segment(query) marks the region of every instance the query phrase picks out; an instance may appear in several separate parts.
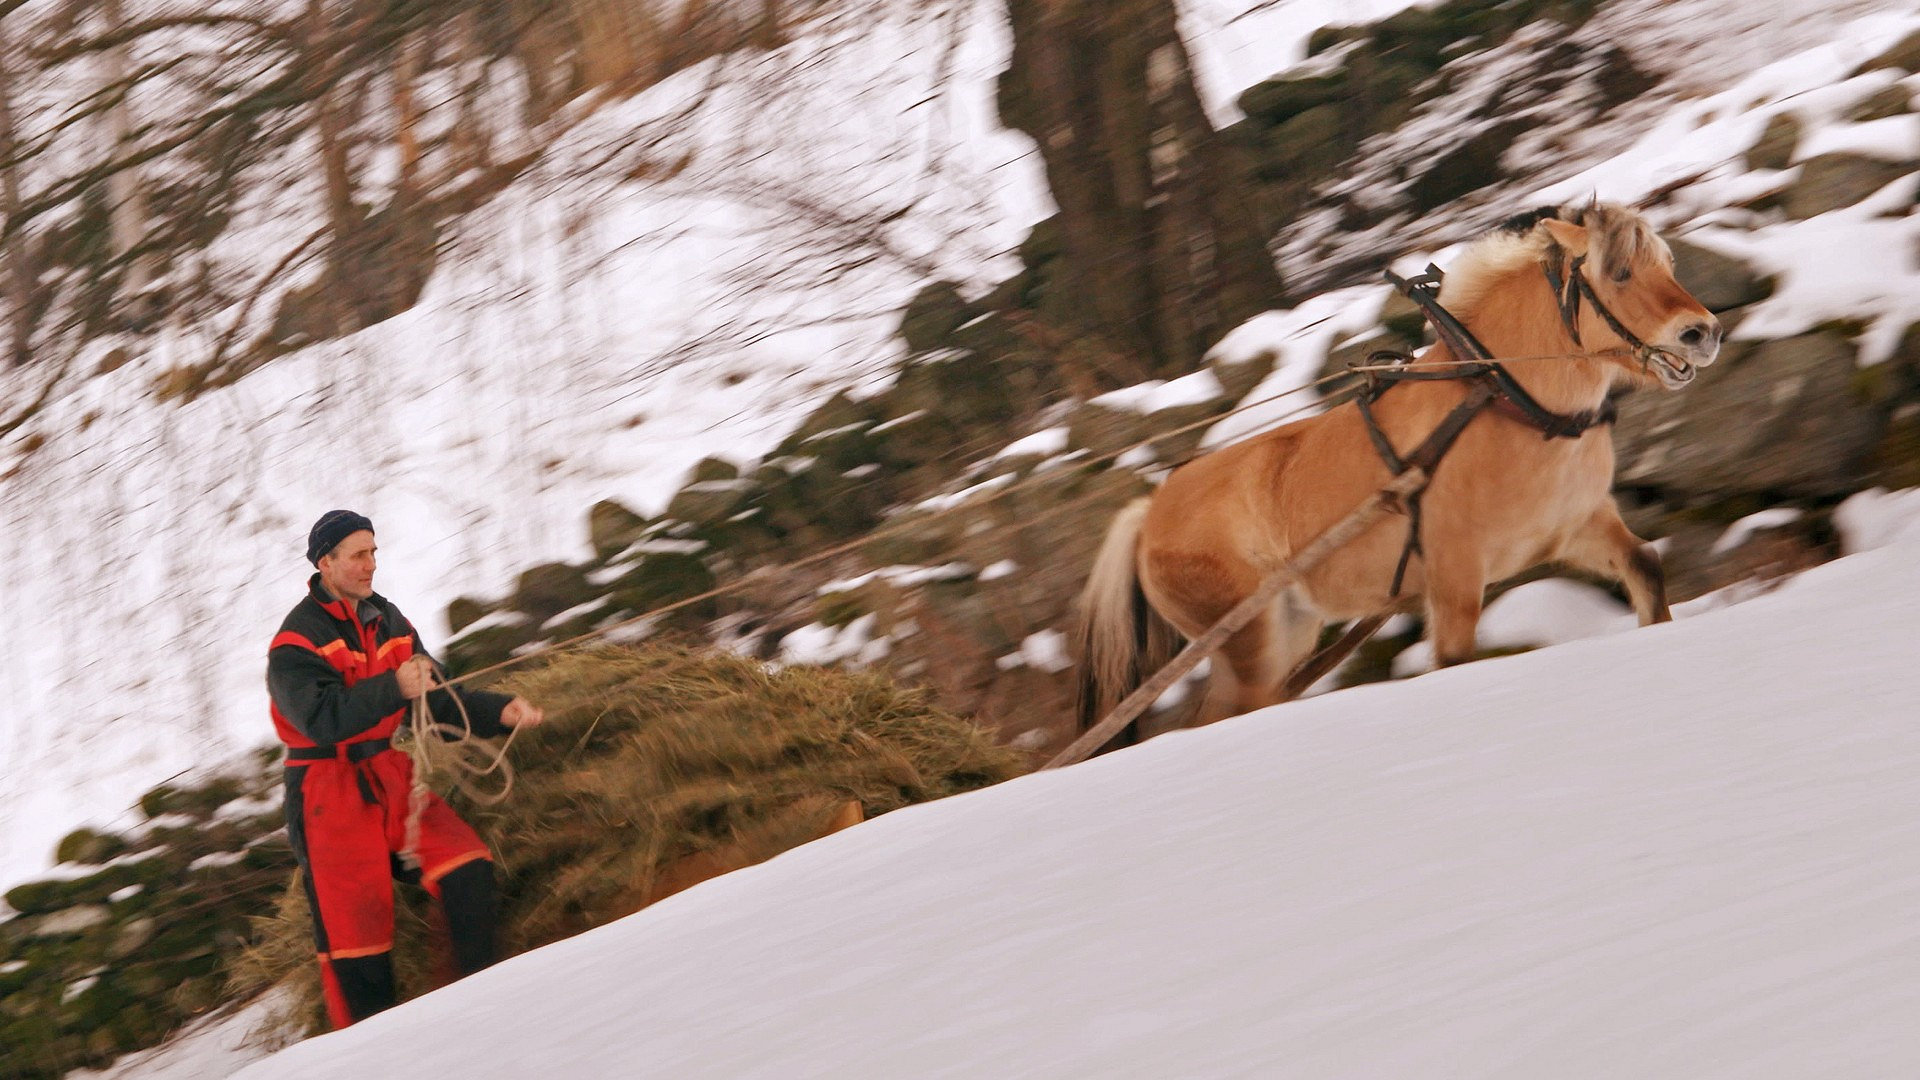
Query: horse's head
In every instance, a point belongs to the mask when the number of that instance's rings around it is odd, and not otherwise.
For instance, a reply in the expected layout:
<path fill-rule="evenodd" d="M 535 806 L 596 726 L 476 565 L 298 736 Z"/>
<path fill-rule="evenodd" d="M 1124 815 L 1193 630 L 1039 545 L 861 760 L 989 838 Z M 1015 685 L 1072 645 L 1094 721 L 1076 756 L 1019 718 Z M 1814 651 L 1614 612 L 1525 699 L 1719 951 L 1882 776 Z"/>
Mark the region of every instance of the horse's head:
<path fill-rule="evenodd" d="M 1541 235 L 1543 272 L 1557 292 L 1563 321 L 1576 346 L 1585 351 L 1616 359 L 1628 380 L 1657 380 L 1669 390 L 1684 386 L 1716 358 L 1722 334 L 1719 322 L 1675 278 L 1671 250 L 1640 215 L 1623 206 L 1595 201 L 1584 206 L 1545 208 L 1509 222 L 1511 228 L 1529 221 Z"/>

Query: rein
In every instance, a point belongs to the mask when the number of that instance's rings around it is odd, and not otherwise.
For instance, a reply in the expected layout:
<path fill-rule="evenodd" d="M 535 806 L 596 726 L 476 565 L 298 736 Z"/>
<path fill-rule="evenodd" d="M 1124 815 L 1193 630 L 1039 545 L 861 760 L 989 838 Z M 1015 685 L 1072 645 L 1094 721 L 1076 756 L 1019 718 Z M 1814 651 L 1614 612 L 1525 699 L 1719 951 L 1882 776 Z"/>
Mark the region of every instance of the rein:
<path fill-rule="evenodd" d="M 1470 422 L 1488 408 L 1541 432 L 1543 439 L 1578 438 L 1594 427 L 1612 424 L 1617 416 L 1611 400 L 1597 408 L 1573 414 L 1556 413 L 1540 404 L 1459 320 L 1437 301 L 1444 273 L 1430 264 L 1426 272 L 1407 279 L 1386 270 L 1384 277 L 1420 308 L 1442 343 L 1464 363 L 1442 370 L 1418 370 L 1391 365 L 1370 367 L 1365 373 L 1366 382 L 1355 401 L 1375 450 L 1396 478 L 1415 467 L 1430 476 Z M 1467 397 L 1448 414 L 1416 450 L 1402 458 L 1373 415 L 1372 404 L 1400 381 L 1465 381 L 1472 384 Z M 1561 250 L 1556 244 L 1553 256 L 1543 267 L 1560 303 L 1561 315 L 1578 347 L 1580 340 L 1574 328 L 1580 292 L 1647 364 L 1651 349 L 1624 329 L 1594 296 L 1577 258 L 1564 279 L 1559 271 Z M 1395 570 L 1389 599 L 1399 597 L 1412 556 L 1423 553 L 1421 499 L 1424 483 L 1398 500 L 1409 521 L 1408 537 Z M 1368 358 L 1371 364 L 1383 359 L 1410 361 L 1404 354 L 1377 351 Z"/>

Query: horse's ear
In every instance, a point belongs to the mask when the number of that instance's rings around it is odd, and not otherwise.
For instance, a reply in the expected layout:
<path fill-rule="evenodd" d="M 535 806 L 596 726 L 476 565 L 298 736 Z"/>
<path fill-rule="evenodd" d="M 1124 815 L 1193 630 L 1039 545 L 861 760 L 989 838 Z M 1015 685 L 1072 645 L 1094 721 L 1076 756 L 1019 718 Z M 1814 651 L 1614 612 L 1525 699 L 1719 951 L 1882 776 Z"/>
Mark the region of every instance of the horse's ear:
<path fill-rule="evenodd" d="M 1575 257 L 1587 254 L 1589 250 L 1589 232 L 1585 227 L 1569 222 L 1557 219 L 1543 219 L 1540 223 L 1569 254 Z"/>

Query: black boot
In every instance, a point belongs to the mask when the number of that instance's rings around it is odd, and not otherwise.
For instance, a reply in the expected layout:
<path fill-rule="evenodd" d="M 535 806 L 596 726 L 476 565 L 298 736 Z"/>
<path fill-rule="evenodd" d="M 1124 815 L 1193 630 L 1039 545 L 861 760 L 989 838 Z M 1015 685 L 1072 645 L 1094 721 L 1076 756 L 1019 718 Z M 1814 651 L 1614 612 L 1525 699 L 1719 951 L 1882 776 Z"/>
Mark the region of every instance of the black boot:
<path fill-rule="evenodd" d="M 458 975 L 464 976 L 489 966 L 497 960 L 495 940 L 498 906 L 492 862 L 486 859 L 478 859 L 459 866 L 439 881 L 440 898 L 447 921 L 455 968 Z"/>

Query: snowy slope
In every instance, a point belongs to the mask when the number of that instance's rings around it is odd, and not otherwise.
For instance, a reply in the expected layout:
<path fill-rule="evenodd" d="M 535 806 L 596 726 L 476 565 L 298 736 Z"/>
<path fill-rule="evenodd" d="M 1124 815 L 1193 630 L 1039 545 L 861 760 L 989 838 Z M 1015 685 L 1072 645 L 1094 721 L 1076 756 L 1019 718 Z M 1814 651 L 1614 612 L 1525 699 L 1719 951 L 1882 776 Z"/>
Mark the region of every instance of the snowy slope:
<path fill-rule="evenodd" d="M 304 527 L 325 508 L 350 504 L 382 526 L 382 585 L 437 641 L 445 602 L 463 593 L 499 595 L 520 568 L 580 554 L 587 506 L 606 496 L 654 510 L 702 455 L 754 458 L 826 394 L 885 377 L 895 310 L 928 276 L 946 275 L 978 288 L 1010 270 L 1008 251 L 1049 205 L 1031 146 L 994 126 L 991 91 L 1008 47 L 997 19 L 981 18 L 951 53 L 945 25 L 902 17 L 835 41 L 802 40 L 742 75 L 659 154 L 720 147 L 760 163 L 729 190 L 696 168 L 657 183 L 633 180 L 634 154 L 595 170 L 648 122 L 699 97 L 711 72 L 705 66 L 595 115 L 557 142 L 550 161 L 458 227 L 420 308 L 348 340 L 310 348 L 183 408 L 152 403 L 150 381 L 170 367 L 203 359 L 216 327 L 176 327 L 156 352 L 91 381 L 47 418 L 44 446 L 14 475 L 0 462 L 0 761 L 0 889 L 45 867 L 55 838 L 82 822 L 111 820 L 153 782 L 266 739 L 259 652 L 308 571 L 299 554 Z M 1871 316 L 1874 352 L 1915 313 L 1914 219 L 1877 216 L 1912 193 L 1909 185 L 1847 212 L 1749 232 L 1717 209 L 1764 180 L 1730 163 L 1772 113 L 1791 109 L 1847 146 L 1888 135 L 1836 123 L 1838 113 L 1891 78 L 1881 74 L 1825 89 L 1919 20 L 1905 2 L 1858 0 L 1819 6 L 1744 0 L 1615 0 L 1591 25 L 1665 62 L 1684 103 L 1656 97 L 1588 135 L 1552 194 L 1630 199 L 1681 174 L 1713 166 L 1663 217 L 1709 241 L 1782 273 L 1782 288 L 1741 331 L 1782 333 L 1839 316 Z M 1298 57 L 1307 33 L 1324 22 L 1385 16 L 1408 0 L 1190 0 L 1182 18 L 1213 114 L 1231 120 L 1235 92 Z M 873 263 L 843 276 L 810 259 L 774 179 L 858 216 L 912 204 Z M 1259 397 L 1305 382 L 1335 335 L 1367 326 L 1384 291 L 1374 286 L 1311 299 L 1261 331 L 1286 359 Z M 226 242 L 271 262 L 303 225 L 270 191 Z M 1267 418 L 1251 411 L 1209 436 L 1214 444 Z"/>
<path fill-rule="evenodd" d="M 357 1027 L 303 1043 L 238 1074 L 250 1080 L 315 1080 L 373 1075 L 397 1060 L 470 1077 L 1015 1077 L 1909 1077 L 1920 1073 L 1920 924 L 1920 731 L 1913 643 L 1920 632 L 1920 547 L 1913 540 L 1816 569 L 1773 594 L 1666 625 L 1309 700 L 881 819 L 689 891 L 628 919 L 517 959 Z"/>

